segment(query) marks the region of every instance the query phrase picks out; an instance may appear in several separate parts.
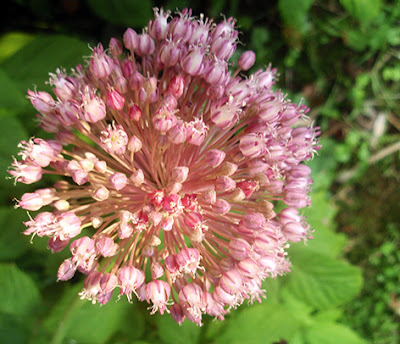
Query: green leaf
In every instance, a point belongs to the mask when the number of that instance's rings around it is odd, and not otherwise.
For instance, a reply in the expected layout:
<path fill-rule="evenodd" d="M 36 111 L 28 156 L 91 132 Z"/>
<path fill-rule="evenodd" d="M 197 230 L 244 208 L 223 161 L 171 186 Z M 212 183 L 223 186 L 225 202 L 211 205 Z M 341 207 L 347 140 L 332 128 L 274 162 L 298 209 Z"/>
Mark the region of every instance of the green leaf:
<path fill-rule="evenodd" d="M 165 315 L 156 315 L 155 321 L 157 325 L 159 337 L 160 337 L 163 343 L 170 344 L 193 344 L 198 343 L 200 332 L 200 327 L 193 323 L 187 320 L 183 322 L 181 326 L 180 326 L 173 320 L 171 316 Z"/>
<path fill-rule="evenodd" d="M 29 335 L 29 331 L 26 327 L 26 322 L 14 315 L 0 313 L 0 343 L 24 344 L 28 342 Z"/>
<path fill-rule="evenodd" d="M 13 200 L 12 194 L 16 195 L 21 189 L 24 190 L 28 188 L 25 184 L 18 183 L 18 188 L 14 188 L 14 180 L 9 179 L 10 175 L 7 172 L 13 160 L 11 156 L 16 156 L 19 149 L 17 146 L 22 139 L 27 139 L 28 135 L 18 118 L 15 116 L 0 116 L 0 128 L 8 128 L 4 130 L 0 136 L 0 181 L 1 179 L 0 187 L 0 191 L 4 196 L 3 200 L 10 197 L 9 201 Z"/>
<path fill-rule="evenodd" d="M 110 23 L 122 26 L 139 27 L 146 26 L 152 15 L 152 4 L 150 0 L 88 0 L 88 4 L 95 13 L 98 16 L 110 22 Z"/>
<path fill-rule="evenodd" d="M 22 271 L 16 266 L 12 264 L 1 263 L 0 266 L 0 311 L 3 312 L 16 315 L 27 315 L 37 311 L 37 307 L 40 302 L 40 294 L 33 280 L 26 273 Z"/>
<path fill-rule="evenodd" d="M 311 305 L 317 310 L 321 310 L 335 307 L 349 301 L 358 293 L 362 286 L 362 276 L 359 269 L 344 262 L 332 258 L 327 255 L 314 252 L 303 247 L 295 246 L 290 249 L 289 253 L 293 264 L 291 273 L 286 277 L 287 287 L 292 294 L 302 301 Z"/>
<path fill-rule="evenodd" d="M 1 68 L 0 70 L 0 109 L 2 113 L 6 113 L 10 111 L 14 111 L 26 105 L 27 101 L 23 94 L 17 87 L 15 84 Z"/>
<path fill-rule="evenodd" d="M 286 25 L 295 30 L 299 31 L 300 34 L 304 34 L 309 28 L 307 17 L 308 12 L 315 0 L 304 0 L 300 1 L 296 0 L 279 0 L 278 6 L 280 14 L 282 18 Z"/>
<path fill-rule="evenodd" d="M 122 300 L 116 303 L 114 298 L 104 306 L 94 305 L 88 301 L 80 299 L 78 293 L 81 288 L 81 284 L 69 289 L 68 289 L 53 308 L 43 325 L 49 333 L 53 333 L 52 344 L 71 342 L 91 344 L 105 343 L 118 329 L 126 315 L 128 308 L 133 306 Z"/>
<path fill-rule="evenodd" d="M 263 303 L 250 306 L 242 310 L 231 319 L 227 319 L 227 324 L 223 333 L 213 338 L 213 342 L 220 344 L 236 344 L 259 343 L 268 343 L 278 342 L 282 340 L 290 341 L 291 338 L 302 325 L 286 308 L 283 304 L 271 304 Z"/>
<path fill-rule="evenodd" d="M 59 35 L 50 35 L 48 36 L 39 36 L 27 44 L 15 54 L 2 63 L 1 67 L 16 84 L 19 90 L 25 94 L 27 89 L 32 89 L 35 85 L 39 85 L 39 88 L 49 90 L 50 86 L 44 86 L 44 82 L 48 80 L 48 73 L 53 72 L 60 67 L 68 69 L 75 66 L 79 63 L 83 62 L 82 56 L 89 55 L 89 50 L 88 45 L 76 39 L 70 37 Z"/>
<path fill-rule="evenodd" d="M 4 207 L 0 207 L 0 260 L 11 260 L 16 258 L 25 252 L 28 248 L 29 243 L 29 239 L 21 233 L 25 228 L 23 221 L 27 220 L 26 213 L 21 211 Z"/>
<path fill-rule="evenodd" d="M 310 344 L 338 344 L 336 343 L 345 344 L 365 344 L 366 342 L 355 332 L 348 327 L 340 324 L 327 322 L 325 323 L 322 322 L 317 324 L 317 325 L 307 329 L 306 332 L 307 343 Z"/>
<path fill-rule="evenodd" d="M 33 35 L 21 32 L 8 32 L 0 37 L 0 62 L 4 61 L 4 60 L 12 55 L 33 39 L 35 39 Z"/>
<path fill-rule="evenodd" d="M 314 231 L 312 240 L 307 241 L 307 249 L 322 253 L 334 258 L 342 254 L 344 248 L 347 242 L 347 237 L 342 233 L 335 232 L 335 226 L 334 217 L 336 216 L 337 210 L 334 204 L 328 197 L 327 193 L 321 190 L 311 194 L 312 204 L 309 208 L 304 209 L 303 214 L 310 226 Z"/>
<path fill-rule="evenodd" d="M 340 2 L 347 12 L 351 15 L 361 23 L 366 25 L 379 15 L 381 10 L 381 0 L 340 0 Z"/>

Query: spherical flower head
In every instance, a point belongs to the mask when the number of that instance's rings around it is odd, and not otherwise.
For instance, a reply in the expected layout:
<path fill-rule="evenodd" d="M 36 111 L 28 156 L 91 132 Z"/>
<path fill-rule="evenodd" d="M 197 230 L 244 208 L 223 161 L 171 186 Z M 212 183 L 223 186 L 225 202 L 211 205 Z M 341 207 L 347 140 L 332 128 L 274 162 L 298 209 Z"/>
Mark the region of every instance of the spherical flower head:
<path fill-rule="evenodd" d="M 54 94 L 28 91 L 29 98 L 38 114 L 41 128 L 54 135 L 54 140 L 31 139 L 20 143 L 20 160 L 14 159 L 9 172 L 16 182 L 31 184 L 40 180 L 44 174 L 59 175 L 62 179 L 52 188 L 39 189 L 21 196 L 17 206 L 29 211 L 40 211 L 26 222 L 25 235 L 48 237 L 50 249 L 56 253 L 69 247 L 71 255 L 58 269 L 58 280 L 65 281 L 80 273 L 87 275 L 81 297 L 102 304 L 108 303 L 116 289 L 132 303 L 134 298 L 149 304 L 150 313 L 169 313 L 178 324 L 186 319 L 200 325 L 204 314 L 221 319 L 245 300 L 261 302 L 266 293 L 260 286 L 264 279 L 287 273 L 290 267 L 285 250 L 289 243 L 309 239 L 311 230 L 298 209 L 310 205 L 311 170 L 302 163 L 311 158 L 318 148 L 316 138 L 319 130 L 303 125 L 308 108 L 292 103 L 279 91 L 273 89 L 276 77 L 275 69 L 260 70 L 251 75 L 242 75 L 255 64 L 255 52 L 247 51 L 241 55 L 235 68 L 230 60 L 236 48 L 238 36 L 233 17 L 214 24 L 203 16 L 193 17 L 189 9 L 175 15 L 156 9 L 155 17 L 141 35 L 129 28 L 123 36 L 123 43 L 112 37 L 108 50 L 100 44 L 93 49 L 86 68 L 79 65 L 69 76 L 63 69 L 49 75 Z M 83 228 L 86 235 L 78 237 Z"/>

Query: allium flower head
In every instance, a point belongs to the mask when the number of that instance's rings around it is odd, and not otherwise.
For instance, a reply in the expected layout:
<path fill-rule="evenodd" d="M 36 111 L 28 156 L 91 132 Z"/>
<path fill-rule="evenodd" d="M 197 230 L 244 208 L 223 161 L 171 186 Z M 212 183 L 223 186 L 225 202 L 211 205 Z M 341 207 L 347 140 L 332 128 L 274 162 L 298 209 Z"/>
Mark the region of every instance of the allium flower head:
<path fill-rule="evenodd" d="M 29 184 L 40 180 L 45 173 L 64 177 L 52 187 L 22 195 L 18 206 L 29 211 L 43 211 L 26 222 L 26 235 L 49 236 L 49 248 L 56 252 L 69 248 L 72 256 L 59 267 L 58 280 L 72 279 L 77 269 L 86 276 L 81 297 L 103 304 L 109 301 L 116 288 L 131 301 L 135 297 L 150 304 L 151 313 L 170 313 L 179 324 L 185 319 L 201 324 L 203 313 L 223 319 L 226 313 L 246 300 L 260 302 L 265 295 L 261 281 L 290 271 L 285 251 L 289 243 L 306 239 L 310 232 L 298 209 L 309 205 L 310 171 L 302 162 L 311 158 L 316 149 L 316 130 L 299 124 L 309 110 L 303 105 L 293 104 L 280 92 L 273 89 L 276 73 L 275 69 L 260 70 L 247 77 L 242 74 L 254 65 L 255 53 L 247 51 L 240 55 L 236 69 L 229 61 L 236 49 L 238 37 L 234 19 L 228 18 L 217 24 L 203 17 L 196 18 L 186 9 L 173 18 L 169 12 L 155 10 L 155 17 L 141 35 L 130 28 L 124 34 L 122 43 L 113 37 L 107 50 L 100 44 L 93 49 L 85 67 L 78 66 L 68 75 L 63 69 L 49 75 L 54 96 L 44 92 L 28 91 L 29 98 L 37 111 L 41 128 L 55 135 L 53 141 L 34 138 L 20 143 L 20 160 L 15 159 L 9 172 L 19 182 Z M 286 206 L 279 212 L 274 212 L 274 205 L 280 202 Z"/>

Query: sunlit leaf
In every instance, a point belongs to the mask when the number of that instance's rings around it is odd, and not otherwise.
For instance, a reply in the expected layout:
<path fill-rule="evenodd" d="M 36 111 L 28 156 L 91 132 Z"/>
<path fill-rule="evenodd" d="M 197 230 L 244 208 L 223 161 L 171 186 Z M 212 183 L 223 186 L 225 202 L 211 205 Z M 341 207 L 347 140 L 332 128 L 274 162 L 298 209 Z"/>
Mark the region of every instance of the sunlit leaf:
<path fill-rule="evenodd" d="M 381 0 L 340 0 L 340 2 L 347 11 L 351 15 L 361 22 L 361 23 L 366 24 L 379 15 L 381 8 Z"/>
<path fill-rule="evenodd" d="M 119 302 L 112 300 L 104 306 L 94 305 L 88 301 L 80 299 L 78 293 L 82 286 L 78 285 L 67 290 L 54 307 L 43 325 L 53 335 L 52 344 L 63 343 L 67 340 L 79 343 L 92 344 L 104 343 L 118 330 L 120 325 L 126 314 L 128 307 L 132 307 L 123 300 Z"/>
<path fill-rule="evenodd" d="M 21 32 L 8 32 L 0 37 L 0 62 L 4 61 L 7 58 L 12 55 L 33 39 L 35 39 L 33 35 Z"/>
<path fill-rule="evenodd" d="M 348 327 L 341 324 L 327 322 L 326 324 L 322 322 L 306 330 L 306 336 L 308 344 L 338 344 L 336 343 L 345 344 L 365 344 L 366 342 L 355 332 Z"/>
<path fill-rule="evenodd" d="M 213 342 L 220 344 L 236 344 L 259 343 L 269 343 L 278 342 L 282 340 L 289 340 L 302 325 L 282 304 L 271 304 L 263 303 L 251 306 L 244 309 L 233 318 L 229 320 L 223 333 L 213 338 Z"/>
<path fill-rule="evenodd" d="M 318 253 L 303 247 L 295 246 L 290 251 L 291 261 L 293 262 L 292 271 L 287 277 L 287 286 L 292 294 L 302 301 L 311 305 L 317 310 L 321 310 L 334 307 L 344 303 L 352 299 L 359 291 L 362 285 L 362 276 L 359 269 L 346 263 L 323 254 Z"/>
<path fill-rule="evenodd" d="M 336 257 L 340 255 L 347 242 L 346 236 L 342 233 L 336 233 L 334 217 L 338 211 L 332 201 L 328 197 L 328 193 L 322 190 L 317 192 L 313 192 L 311 195 L 312 201 L 312 205 L 302 212 L 313 231 L 312 235 L 313 239 L 307 241 L 305 249 L 314 251 L 325 254 L 332 257 Z M 304 245 L 300 243 L 295 245 L 297 246 Z"/>
<path fill-rule="evenodd" d="M 83 62 L 82 56 L 89 55 L 89 50 L 88 45 L 74 38 L 60 35 L 51 35 L 47 36 L 39 36 L 27 44 L 21 49 L 1 64 L 1 66 L 6 73 L 15 83 L 19 90 L 25 94 L 27 89 L 33 89 L 36 85 L 40 86 L 41 91 L 45 88 L 43 83 L 49 79 L 48 72 L 55 72 L 57 68 L 62 67 L 68 69 L 74 67 L 78 64 Z M 47 89 L 51 88 L 47 85 Z"/>

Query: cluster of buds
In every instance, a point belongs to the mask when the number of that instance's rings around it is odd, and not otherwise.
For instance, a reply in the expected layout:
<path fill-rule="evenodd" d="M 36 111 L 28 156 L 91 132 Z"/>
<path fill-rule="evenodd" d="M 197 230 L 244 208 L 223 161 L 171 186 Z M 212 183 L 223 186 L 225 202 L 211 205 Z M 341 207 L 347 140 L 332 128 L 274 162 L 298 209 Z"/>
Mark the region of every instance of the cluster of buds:
<path fill-rule="evenodd" d="M 249 76 L 242 75 L 255 63 L 255 53 L 247 50 L 239 57 L 236 69 L 229 61 L 236 49 L 238 37 L 234 19 L 228 18 L 217 24 L 201 16 L 195 19 L 187 9 L 172 18 L 170 12 L 155 10 L 155 17 L 141 35 L 129 28 L 123 36 L 123 43 L 112 37 L 107 50 L 100 44 L 94 48 L 85 67 L 79 65 L 68 75 L 63 69 L 49 75 L 54 94 L 29 90 L 28 94 L 43 129 L 55 135 L 53 140 L 33 139 L 21 142 L 20 160 L 15 159 L 9 172 L 17 182 L 29 184 L 39 181 L 46 174 L 63 176 L 53 187 L 24 194 L 16 205 L 28 211 L 42 211 L 25 223 L 25 235 L 49 236 L 49 247 L 54 253 L 69 248 L 72 256 L 59 266 L 58 280 L 70 280 L 77 271 L 87 275 L 81 297 L 103 304 L 108 302 L 116 289 L 130 301 L 135 297 L 150 304 L 151 313 L 170 313 L 177 324 L 187 319 L 200 325 L 204 314 L 221 319 L 245 300 L 260 302 L 265 295 L 261 281 L 290 271 L 285 250 L 290 242 L 297 242 L 310 237 L 309 227 L 297 209 L 310 205 L 310 169 L 301 162 L 310 159 L 317 148 L 315 128 L 300 125 L 308 110 L 306 106 L 293 104 L 280 92 L 272 89 L 277 72 L 273 69 L 260 70 Z M 280 202 L 283 206 L 280 212 L 274 210 L 274 205 Z"/>

